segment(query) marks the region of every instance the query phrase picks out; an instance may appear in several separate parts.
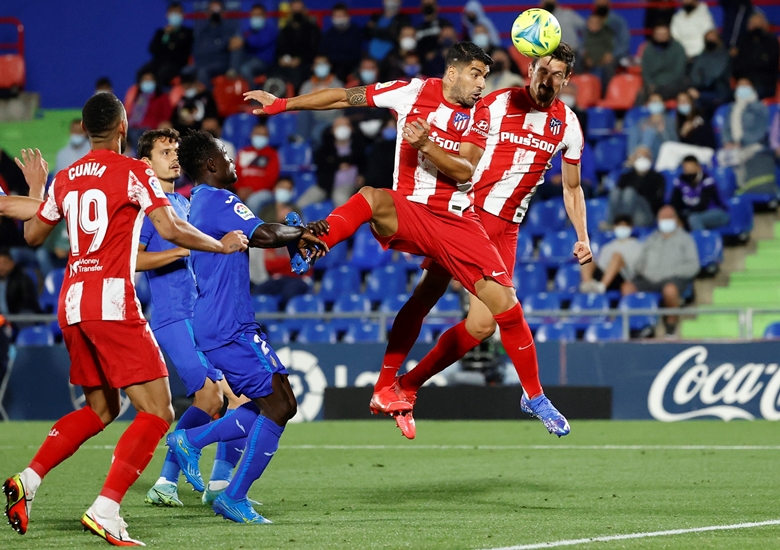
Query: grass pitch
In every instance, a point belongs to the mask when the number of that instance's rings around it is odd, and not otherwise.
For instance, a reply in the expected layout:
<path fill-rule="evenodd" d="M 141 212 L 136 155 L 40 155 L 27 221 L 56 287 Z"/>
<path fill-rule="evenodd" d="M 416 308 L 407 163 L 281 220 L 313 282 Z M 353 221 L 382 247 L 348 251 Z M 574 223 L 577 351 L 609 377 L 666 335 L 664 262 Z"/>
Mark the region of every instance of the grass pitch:
<path fill-rule="evenodd" d="M 572 435 L 559 439 L 549 436 L 539 422 L 450 422 L 418 421 L 418 438 L 410 443 L 390 422 L 324 422 L 288 426 L 281 447 L 263 478 L 255 484 L 249 496 L 264 503 L 259 512 L 275 522 L 268 526 L 235 525 L 215 517 L 186 483 L 179 484 L 185 508 L 163 509 L 143 505 L 144 493 L 156 479 L 165 453 L 162 448 L 124 500 L 122 511 L 131 535 L 158 549 L 241 548 L 253 549 L 396 548 L 465 549 L 504 547 L 573 539 L 767 521 L 779 519 L 777 487 L 780 476 L 778 425 L 768 422 L 690 422 L 682 423 L 574 421 Z M 119 422 L 94 439 L 46 478 L 34 503 L 29 531 L 23 538 L 4 525 L 0 531 L 0 549 L 105 548 L 105 542 L 80 530 L 79 518 L 98 493 L 110 461 L 112 447 L 125 425 Z M 575 548 L 774 549 L 780 547 L 780 525 L 583 544 Z M 3 478 L 23 468 L 47 433 L 51 423 L 0 423 L 0 474 Z M 214 451 L 207 449 L 201 464 L 206 478 Z"/>

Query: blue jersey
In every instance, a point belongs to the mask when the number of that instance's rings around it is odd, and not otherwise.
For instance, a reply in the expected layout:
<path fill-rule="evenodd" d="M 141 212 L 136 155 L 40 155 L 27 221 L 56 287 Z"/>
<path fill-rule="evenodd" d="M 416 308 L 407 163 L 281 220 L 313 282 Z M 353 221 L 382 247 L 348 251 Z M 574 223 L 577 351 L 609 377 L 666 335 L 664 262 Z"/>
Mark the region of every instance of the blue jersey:
<path fill-rule="evenodd" d="M 199 350 L 206 351 L 220 347 L 235 340 L 245 333 L 260 328 L 256 322 L 250 295 L 249 264 L 248 253 L 223 254 L 192 251 L 191 256 L 198 291 L 193 322 L 196 342 Z M 192 193 L 189 222 L 202 232 L 218 240 L 230 231 L 241 230 L 249 239 L 262 222 L 230 191 L 202 184 L 195 187 Z"/>
<path fill-rule="evenodd" d="M 150 287 L 152 299 L 152 318 L 150 325 L 153 330 L 163 327 L 174 322 L 192 318 L 197 292 L 189 258 L 181 258 L 172 263 L 157 269 L 144 272 Z M 146 252 L 159 252 L 175 248 L 175 245 L 163 239 L 159 234 L 150 219 L 146 217 L 142 227 L 139 242 L 146 245 Z M 175 212 L 181 219 L 187 220 L 189 216 L 190 204 L 183 196 L 177 193 L 165 193 Z"/>

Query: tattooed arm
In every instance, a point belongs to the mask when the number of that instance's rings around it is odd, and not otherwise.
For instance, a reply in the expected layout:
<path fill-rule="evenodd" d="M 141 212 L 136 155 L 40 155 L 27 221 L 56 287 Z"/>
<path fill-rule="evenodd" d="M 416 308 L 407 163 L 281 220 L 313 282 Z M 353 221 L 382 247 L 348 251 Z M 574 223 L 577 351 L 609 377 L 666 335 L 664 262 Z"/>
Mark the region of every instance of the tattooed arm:
<path fill-rule="evenodd" d="M 255 100 L 262 104 L 262 109 L 256 109 L 252 112 L 257 115 L 268 114 L 275 114 L 282 111 L 309 110 L 329 110 L 353 107 L 363 107 L 368 105 L 365 86 L 344 89 L 340 88 L 324 89 L 300 96 L 287 99 L 280 99 L 269 93 L 261 90 L 256 90 L 244 93 L 245 100 Z"/>

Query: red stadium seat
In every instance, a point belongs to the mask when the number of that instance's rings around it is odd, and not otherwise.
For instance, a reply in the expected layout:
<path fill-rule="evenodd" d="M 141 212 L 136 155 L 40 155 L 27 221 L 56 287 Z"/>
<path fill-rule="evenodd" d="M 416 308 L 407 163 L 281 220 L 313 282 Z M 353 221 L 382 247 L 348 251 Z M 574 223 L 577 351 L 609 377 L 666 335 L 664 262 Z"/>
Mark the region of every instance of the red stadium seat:
<path fill-rule="evenodd" d="M 179 100 L 183 97 L 185 91 L 183 85 L 176 83 L 171 89 L 169 93 L 169 99 L 172 107 L 178 104 Z"/>
<path fill-rule="evenodd" d="M 520 74 L 524 79 L 528 79 L 528 70 L 531 63 L 532 59 L 522 54 L 514 47 L 510 47 L 508 50 L 510 56 L 517 66 Z"/>
<path fill-rule="evenodd" d="M 24 58 L 20 55 L 14 54 L 7 54 L 5 55 L 0 55 L 0 89 L 21 89 L 24 87 L 26 78 Z"/>
<path fill-rule="evenodd" d="M 224 76 L 216 76 L 212 81 L 213 88 L 212 93 L 216 103 L 220 117 L 226 117 L 243 111 L 246 104 L 244 100 L 243 93 L 250 90 L 249 84 L 244 79 L 240 78 L 230 79 Z"/>
<path fill-rule="evenodd" d="M 123 101 L 125 108 L 133 104 L 137 96 L 138 92 L 138 88 L 137 84 L 133 84 L 127 91 L 124 97 Z"/>
<path fill-rule="evenodd" d="M 637 95 L 642 87 L 642 78 L 637 75 L 625 73 L 616 75 L 611 79 L 607 89 L 605 99 L 599 102 L 598 106 L 615 110 L 627 110 L 634 106 Z"/>
<path fill-rule="evenodd" d="M 601 82 L 599 78 L 591 74 L 575 74 L 570 79 L 570 83 L 576 85 L 577 89 L 577 95 L 576 102 L 579 108 L 584 109 L 594 106 L 601 100 Z"/>

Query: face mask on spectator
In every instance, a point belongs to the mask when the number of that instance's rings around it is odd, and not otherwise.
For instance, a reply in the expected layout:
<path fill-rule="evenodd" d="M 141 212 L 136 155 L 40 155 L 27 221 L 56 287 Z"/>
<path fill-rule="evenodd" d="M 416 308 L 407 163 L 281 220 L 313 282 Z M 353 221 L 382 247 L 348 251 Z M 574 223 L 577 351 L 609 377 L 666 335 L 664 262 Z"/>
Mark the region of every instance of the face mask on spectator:
<path fill-rule="evenodd" d="M 506 64 L 502 61 L 497 61 L 492 65 L 491 69 L 490 74 L 503 73 L 506 69 Z"/>
<path fill-rule="evenodd" d="M 360 77 L 363 84 L 374 84 L 377 80 L 377 73 L 375 70 L 371 70 L 367 69 L 368 70 L 360 70 Z"/>
<path fill-rule="evenodd" d="M 180 27 L 183 22 L 183 14 L 176 12 L 168 14 L 167 19 L 169 25 L 176 28 Z"/>
<path fill-rule="evenodd" d="M 574 108 L 576 104 L 576 98 L 574 95 L 570 94 L 561 94 L 560 96 L 559 94 L 559 99 L 566 105 L 571 108 Z"/>
<path fill-rule="evenodd" d="M 268 145 L 269 141 L 268 136 L 262 135 L 253 135 L 251 138 L 251 142 L 254 148 L 259 149 L 263 149 Z"/>
<path fill-rule="evenodd" d="M 156 87 L 156 83 L 153 81 L 145 80 L 140 83 L 139 87 L 141 92 L 144 93 L 150 93 L 154 92 Z"/>
<path fill-rule="evenodd" d="M 689 14 L 696 9 L 696 6 L 691 4 L 684 4 L 682 7 L 685 12 Z"/>
<path fill-rule="evenodd" d="M 680 114 L 684 116 L 688 116 L 691 113 L 692 109 L 692 105 L 690 104 L 686 104 L 682 103 L 677 105 L 677 110 Z"/>
<path fill-rule="evenodd" d="M 549 0 L 544 2 L 542 8 L 551 13 L 554 12 L 555 8 L 557 7 L 555 1 L 549 1 Z"/>
<path fill-rule="evenodd" d="M 338 29 L 343 30 L 349 27 L 350 19 L 347 17 L 339 17 L 332 19 L 333 26 Z"/>
<path fill-rule="evenodd" d="M 397 136 L 397 131 L 395 127 L 387 127 L 382 130 L 382 137 L 386 140 L 391 141 L 395 141 Z"/>
<path fill-rule="evenodd" d="M 265 17 L 261 16 L 254 16 L 250 18 L 250 27 L 254 30 L 258 30 L 263 28 L 265 24 Z"/>
<path fill-rule="evenodd" d="M 450 48 L 455 44 L 455 40 L 451 38 L 445 38 L 441 40 L 440 45 L 444 48 Z"/>
<path fill-rule="evenodd" d="M 277 188 L 274 192 L 274 198 L 276 203 L 286 204 L 291 202 L 293 195 L 292 191 L 286 188 Z"/>
<path fill-rule="evenodd" d="M 369 138 L 374 138 L 379 132 L 382 126 L 382 121 L 379 119 L 371 119 L 369 120 L 361 121 L 359 124 L 359 128 L 364 135 Z"/>
<path fill-rule="evenodd" d="M 346 126 L 337 126 L 333 131 L 334 136 L 337 141 L 345 141 L 350 139 L 352 131 L 350 127 Z"/>
<path fill-rule="evenodd" d="M 472 40 L 475 45 L 483 49 L 489 48 L 490 44 L 490 40 L 489 36 L 485 33 L 477 33 L 473 35 Z"/>
<path fill-rule="evenodd" d="M 711 51 L 713 51 L 717 49 L 719 45 L 718 41 L 714 41 L 708 40 L 709 41 L 705 41 L 705 46 L 706 50 Z"/>
<path fill-rule="evenodd" d="M 609 7 L 605 6 L 599 6 L 594 9 L 594 14 L 600 17 L 605 17 L 608 15 L 609 11 Z"/>
<path fill-rule="evenodd" d="M 648 158 L 644 156 L 639 156 L 634 160 L 633 166 L 637 173 L 641 174 L 645 174 L 651 169 L 652 165 L 652 161 Z"/>
<path fill-rule="evenodd" d="M 698 178 L 698 173 L 693 173 L 695 174 L 681 174 L 680 177 L 681 180 L 687 183 L 692 184 L 696 182 Z"/>
<path fill-rule="evenodd" d="M 618 225 L 614 227 L 614 234 L 617 239 L 626 239 L 630 237 L 632 233 L 633 228 L 630 226 L 622 225 Z"/>
<path fill-rule="evenodd" d="M 323 79 L 327 77 L 330 73 L 330 65 L 323 63 L 317 63 L 314 68 L 314 73 L 318 78 Z"/>
<path fill-rule="evenodd" d="M 418 75 L 420 71 L 420 65 L 418 64 L 415 64 L 411 65 L 404 65 L 404 72 L 406 76 L 410 77 L 414 77 Z"/>
<path fill-rule="evenodd" d="M 87 135 L 77 134 L 71 134 L 69 140 L 70 145 L 75 148 L 77 148 L 81 146 L 85 143 L 87 139 Z"/>
<path fill-rule="evenodd" d="M 417 45 L 417 40 L 412 37 L 403 37 L 399 43 L 402 50 L 408 51 L 414 51 Z"/>
<path fill-rule="evenodd" d="M 668 234 L 674 232 L 677 228 L 677 223 L 675 219 L 662 219 L 658 221 L 658 229 L 663 233 Z"/>
<path fill-rule="evenodd" d="M 184 90 L 184 96 L 188 98 L 192 98 L 196 96 L 198 92 L 197 88 L 195 87 L 191 87 Z"/>
<path fill-rule="evenodd" d="M 655 115 L 660 114 L 664 112 L 665 108 L 663 103 L 659 101 L 653 101 L 648 104 L 648 110 L 651 115 Z"/>
<path fill-rule="evenodd" d="M 736 101 L 742 101 L 746 102 L 755 101 L 757 97 L 756 93 L 752 87 L 747 85 L 739 85 L 736 89 L 734 94 Z"/>
<path fill-rule="evenodd" d="M 435 7 L 431 4 L 427 4 L 423 6 L 421 11 L 423 15 L 427 16 L 431 15 L 435 13 Z"/>

